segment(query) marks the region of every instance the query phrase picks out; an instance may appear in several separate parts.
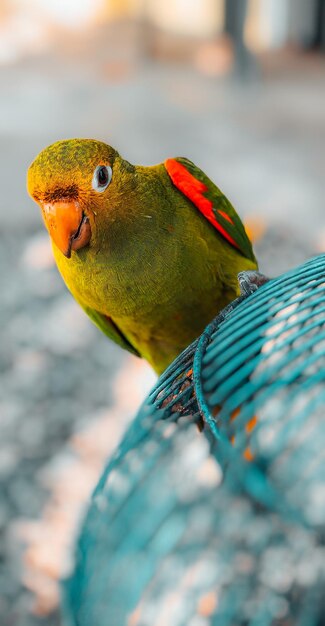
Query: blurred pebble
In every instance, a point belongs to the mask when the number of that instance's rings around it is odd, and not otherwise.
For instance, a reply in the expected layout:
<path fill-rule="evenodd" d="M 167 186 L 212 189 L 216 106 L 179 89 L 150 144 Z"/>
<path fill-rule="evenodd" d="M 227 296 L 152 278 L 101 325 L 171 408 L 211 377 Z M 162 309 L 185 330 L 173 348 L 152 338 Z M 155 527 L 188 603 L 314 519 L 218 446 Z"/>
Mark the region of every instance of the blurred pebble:
<path fill-rule="evenodd" d="M 13 446 L 8 445 L 1 453 L 0 460 L 0 481 L 7 477 L 15 467 L 17 463 L 19 456 L 19 452 L 17 448 Z"/>
<path fill-rule="evenodd" d="M 51 246 L 50 239 L 46 232 L 41 232 L 31 237 L 28 241 L 24 249 L 21 259 L 21 264 L 25 267 L 32 269 L 44 270 L 54 266 L 55 264 Z"/>

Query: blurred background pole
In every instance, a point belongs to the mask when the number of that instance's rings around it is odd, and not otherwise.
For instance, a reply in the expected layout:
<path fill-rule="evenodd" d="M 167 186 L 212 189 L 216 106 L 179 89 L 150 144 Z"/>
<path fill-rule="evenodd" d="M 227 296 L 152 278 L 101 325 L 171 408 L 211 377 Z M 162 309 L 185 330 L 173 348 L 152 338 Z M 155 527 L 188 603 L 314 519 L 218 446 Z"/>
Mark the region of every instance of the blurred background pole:
<path fill-rule="evenodd" d="M 311 48 L 316 50 L 320 49 L 325 50 L 325 0 L 316 0 L 316 3 L 314 15 L 314 34 L 313 38 L 311 42 Z"/>
<path fill-rule="evenodd" d="M 236 74 L 246 76 L 256 69 L 256 64 L 252 54 L 249 51 L 244 40 L 244 31 L 247 13 L 248 1 L 246 0 L 225 0 L 225 15 L 224 32 L 231 39 L 234 49 L 234 69 Z"/>
<path fill-rule="evenodd" d="M 156 31 L 149 17 L 150 9 L 150 0 L 141 0 L 137 21 L 138 25 L 136 43 L 136 53 L 143 62 L 154 59 L 156 55 Z"/>

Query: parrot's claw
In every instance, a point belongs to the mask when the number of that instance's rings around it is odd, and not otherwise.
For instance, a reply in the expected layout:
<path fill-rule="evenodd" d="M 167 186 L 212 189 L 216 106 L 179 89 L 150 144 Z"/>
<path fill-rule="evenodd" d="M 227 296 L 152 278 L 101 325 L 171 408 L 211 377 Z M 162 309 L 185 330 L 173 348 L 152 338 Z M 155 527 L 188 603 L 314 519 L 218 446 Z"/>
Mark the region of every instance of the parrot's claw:
<path fill-rule="evenodd" d="M 247 296 L 251 294 L 264 284 L 271 279 L 261 273 L 253 270 L 249 270 L 247 271 L 243 271 L 238 274 L 238 280 L 240 288 L 240 292 L 242 296 Z"/>

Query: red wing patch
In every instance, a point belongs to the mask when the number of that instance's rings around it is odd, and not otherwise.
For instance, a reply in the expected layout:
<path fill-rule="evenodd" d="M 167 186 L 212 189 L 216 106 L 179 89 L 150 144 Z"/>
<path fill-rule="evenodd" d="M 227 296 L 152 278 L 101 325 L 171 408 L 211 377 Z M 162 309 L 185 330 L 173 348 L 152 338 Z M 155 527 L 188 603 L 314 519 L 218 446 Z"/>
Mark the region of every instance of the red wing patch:
<path fill-rule="evenodd" d="M 231 236 L 217 220 L 213 208 L 213 204 L 204 194 L 208 189 L 205 184 L 193 176 L 186 168 L 186 167 L 174 159 L 167 159 L 165 162 L 165 166 L 170 177 L 173 183 L 199 210 L 205 217 L 219 232 L 227 241 L 237 248 L 239 248 L 239 246 Z M 221 210 L 217 210 L 221 216 L 233 224 L 231 217 Z"/>
<path fill-rule="evenodd" d="M 219 209 L 218 208 L 218 213 L 223 216 L 223 218 L 227 220 L 232 224 L 234 224 L 233 221 L 229 215 L 225 212 Z"/>

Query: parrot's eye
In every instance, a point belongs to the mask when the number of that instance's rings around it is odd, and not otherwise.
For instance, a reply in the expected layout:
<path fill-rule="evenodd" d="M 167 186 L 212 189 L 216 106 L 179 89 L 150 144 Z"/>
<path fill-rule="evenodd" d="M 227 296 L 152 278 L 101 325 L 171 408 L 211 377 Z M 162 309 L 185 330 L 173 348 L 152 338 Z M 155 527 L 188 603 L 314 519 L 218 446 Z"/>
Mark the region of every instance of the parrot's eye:
<path fill-rule="evenodd" d="M 95 170 L 92 182 L 92 186 L 95 191 L 99 192 L 103 192 L 108 186 L 111 181 L 112 177 L 112 170 L 110 166 L 98 166 Z"/>

